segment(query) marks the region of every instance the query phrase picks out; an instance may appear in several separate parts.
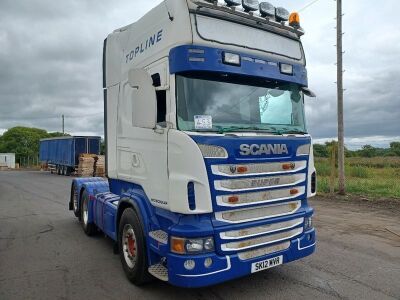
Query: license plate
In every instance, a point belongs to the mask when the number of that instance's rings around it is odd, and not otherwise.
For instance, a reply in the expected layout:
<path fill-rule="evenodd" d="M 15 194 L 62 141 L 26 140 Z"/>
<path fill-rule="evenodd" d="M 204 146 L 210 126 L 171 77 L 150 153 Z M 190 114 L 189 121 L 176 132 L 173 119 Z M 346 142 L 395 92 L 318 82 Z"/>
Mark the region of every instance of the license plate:
<path fill-rule="evenodd" d="M 251 267 L 251 272 L 253 273 L 268 269 L 282 264 L 283 262 L 283 256 L 280 256 L 276 257 L 268 259 L 258 262 L 253 263 Z"/>

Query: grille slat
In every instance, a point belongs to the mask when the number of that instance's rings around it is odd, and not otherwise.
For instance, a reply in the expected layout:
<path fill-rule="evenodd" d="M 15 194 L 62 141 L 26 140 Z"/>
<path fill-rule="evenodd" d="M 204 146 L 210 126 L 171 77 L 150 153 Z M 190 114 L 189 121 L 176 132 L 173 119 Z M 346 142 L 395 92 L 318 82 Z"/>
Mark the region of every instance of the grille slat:
<path fill-rule="evenodd" d="M 221 239 L 226 240 L 232 240 L 252 237 L 276 232 L 293 228 L 298 226 L 304 222 L 304 218 L 299 218 L 283 222 L 268 224 L 255 227 L 250 227 L 238 230 L 229 231 L 220 233 Z"/>
<path fill-rule="evenodd" d="M 270 235 L 254 238 L 242 241 L 232 242 L 221 245 L 221 250 L 226 251 L 237 251 L 244 250 L 260 246 L 274 243 L 290 239 L 297 236 L 303 232 L 303 227 L 300 227 L 287 231 Z"/>
<path fill-rule="evenodd" d="M 270 218 L 274 217 L 287 215 L 295 213 L 301 206 L 301 200 L 297 201 L 258 207 L 247 209 L 234 210 L 225 212 L 216 212 L 214 217 L 218 220 L 230 223 L 239 223 L 252 221 L 257 220 Z"/>
<path fill-rule="evenodd" d="M 305 181 L 306 177 L 304 172 L 299 174 L 288 175 L 265 177 L 254 177 L 242 179 L 236 179 L 218 180 L 214 181 L 214 185 L 216 190 L 225 191 L 241 191 L 254 190 L 266 188 L 276 188 L 286 186 L 295 185 Z"/>

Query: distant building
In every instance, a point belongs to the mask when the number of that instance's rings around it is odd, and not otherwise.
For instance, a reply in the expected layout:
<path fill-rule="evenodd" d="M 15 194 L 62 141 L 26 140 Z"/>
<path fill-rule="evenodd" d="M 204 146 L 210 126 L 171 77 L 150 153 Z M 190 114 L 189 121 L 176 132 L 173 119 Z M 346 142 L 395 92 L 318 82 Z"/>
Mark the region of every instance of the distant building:
<path fill-rule="evenodd" d="M 4 168 L 15 169 L 15 154 L 13 153 L 0 153 L 0 168 L 2 167 Z"/>

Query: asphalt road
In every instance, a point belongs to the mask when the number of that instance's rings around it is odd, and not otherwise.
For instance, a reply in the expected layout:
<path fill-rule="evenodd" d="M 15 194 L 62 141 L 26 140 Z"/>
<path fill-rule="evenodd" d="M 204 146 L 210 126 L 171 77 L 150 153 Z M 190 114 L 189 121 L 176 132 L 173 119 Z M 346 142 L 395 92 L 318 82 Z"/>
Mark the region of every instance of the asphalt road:
<path fill-rule="evenodd" d="M 315 225 L 318 231 L 318 249 L 314 255 L 305 259 L 220 285 L 202 289 L 180 289 L 158 281 L 140 288 L 133 286 L 125 279 L 118 256 L 113 255 L 112 242 L 100 235 L 91 239 L 84 234 L 78 222 L 67 208 L 71 178 L 36 172 L 0 172 L 0 299 L 186 299 L 348 299 L 400 299 L 400 211 L 356 203 L 346 203 L 342 201 L 316 199 L 311 202 L 316 209 Z"/>

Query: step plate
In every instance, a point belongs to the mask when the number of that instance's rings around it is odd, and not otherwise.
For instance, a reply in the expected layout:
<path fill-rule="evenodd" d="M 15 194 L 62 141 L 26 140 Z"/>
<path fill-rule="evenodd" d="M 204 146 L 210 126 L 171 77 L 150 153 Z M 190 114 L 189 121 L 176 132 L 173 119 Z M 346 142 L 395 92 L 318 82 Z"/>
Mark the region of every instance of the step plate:
<path fill-rule="evenodd" d="M 155 277 L 163 281 L 168 281 L 168 271 L 166 267 L 165 267 L 160 263 L 158 264 L 156 264 L 149 267 L 148 272 Z"/>
<path fill-rule="evenodd" d="M 162 230 L 155 230 L 157 231 L 153 231 L 149 232 L 149 236 L 155 240 L 163 244 L 167 244 L 168 242 L 168 234 Z"/>

